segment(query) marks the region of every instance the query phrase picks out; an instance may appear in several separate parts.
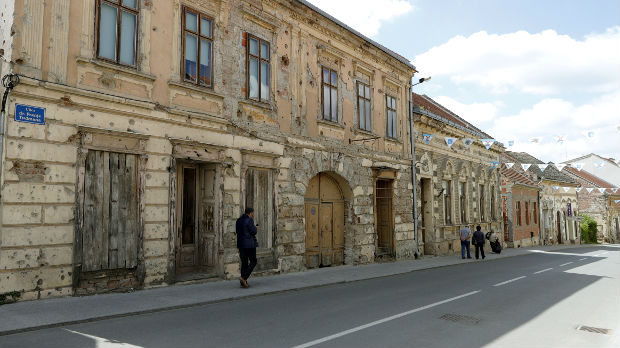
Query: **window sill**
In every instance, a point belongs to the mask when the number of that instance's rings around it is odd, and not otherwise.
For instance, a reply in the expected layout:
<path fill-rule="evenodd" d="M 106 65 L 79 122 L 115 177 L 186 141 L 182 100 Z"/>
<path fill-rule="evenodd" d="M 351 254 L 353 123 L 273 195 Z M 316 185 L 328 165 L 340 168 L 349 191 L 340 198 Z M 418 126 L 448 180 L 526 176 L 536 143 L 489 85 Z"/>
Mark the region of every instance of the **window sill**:
<path fill-rule="evenodd" d="M 374 132 L 365 130 L 358 128 L 354 128 L 353 130 L 356 135 L 359 134 L 375 137 L 379 137 Z"/>
<path fill-rule="evenodd" d="M 96 59 L 90 59 L 83 57 L 78 57 L 76 62 L 83 64 L 91 64 L 104 69 L 122 73 L 128 75 L 146 80 L 155 81 L 156 77 L 153 75 L 137 71 L 137 68 L 133 68 L 117 64 L 107 62 L 102 60 Z"/>
<path fill-rule="evenodd" d="M 224 99 L 225 96 L 214 91 L 212 87 L 202 86 L 187 82 L 182 82 L 170 80 L 168 82 L 169 87 L 170 85 L 175 87 L 193 91 L 200 93 L 206 94 L 217 98 Z"/>
<path fill-rule="evenodd" d="M 322 119 L 317 120 L 318 125 L 319 124 L 324 125 L 331 127 L 341 128 L 343 129 L 345 128 L 344 125 L 340 124 L 340 123 L 328 120 Z"/>
<path fill-rule="evenodd" d="M 383 138 L 385 139 L 385 141 L 393 143 L 401 144 L 402 146 L 403 142 L 399 139 L 397 138 L 393 138 L 388 136 L 387 136 Z"/>
<path fill-rule="evenodd" d="M 251 106 L 265 110 L 270 112 L 274 111 L 274 108 L 272 104 L 268 102 L 262 102 L 251 99 L 241 99 L 237 102 L 240 104 Z"/>

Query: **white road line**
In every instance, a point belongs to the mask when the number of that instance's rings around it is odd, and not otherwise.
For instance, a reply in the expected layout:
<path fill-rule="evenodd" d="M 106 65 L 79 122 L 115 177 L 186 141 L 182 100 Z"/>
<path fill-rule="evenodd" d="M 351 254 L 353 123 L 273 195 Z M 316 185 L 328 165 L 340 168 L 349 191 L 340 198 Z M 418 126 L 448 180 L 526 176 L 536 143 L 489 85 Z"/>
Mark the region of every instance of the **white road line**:
<path fill-rule="evenodd" d="M 437 302 L 421 307 L 404 312 L 359 326 L 331 335 L 315 340 L 293 347 L 294 348 L 304 348 L 309 347 L 341 337 L 355 332 L 393 320 L 443 304 L 463 298 L 469 296 L 473 295 L 480 292 L 480 290 L 478 290 Z"/>
<path fill-rule="evenodd" d="M 125 343 L 114 340 L 109 340 L 105 338 L 100 337 L 79 332 L 67 329 L 63 329 L 64 330 L 76 334 L 89 338 L 95 341 L 95 346 L 98 348 L 115 348 L 119 347 L 126 348 L 143 348 L 142 346 L 138 346 Z"/>
<path fill-rule="evenodd" d="M 572 262 L 566 262 L 568 263 L 561 264 L 560 267 L 568 265 L 574 263 Z"/>
<path fill-rule="evenodd" d="M 554 269 L 552 268 L 546 268 L 548 269 L 539 270 L 541 271 L 534 272 L 534 274 L 537 274 L 545 272 Z"/>
<path fill-rule="evenodd" d="M 493 285 L 495 287 L 504 285 L 526 277 L 527 276 L 523 276 L 519 277 L 506 281 Z"/>
<path fill-rule="evenodd" d="M 587 258 L 582 258 L 580 259 L 578 260 L 580 261 L 585 260 Z"/>

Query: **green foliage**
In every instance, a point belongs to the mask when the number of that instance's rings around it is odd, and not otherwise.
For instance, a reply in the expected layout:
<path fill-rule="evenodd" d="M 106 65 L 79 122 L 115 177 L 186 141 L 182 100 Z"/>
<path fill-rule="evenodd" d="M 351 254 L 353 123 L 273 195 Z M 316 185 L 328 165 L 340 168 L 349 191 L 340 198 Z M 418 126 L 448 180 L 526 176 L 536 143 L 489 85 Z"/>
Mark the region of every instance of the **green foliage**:
<path fill-rule="evenodd" d="M 586 214 L 580 213 L 582 220 L 580 224 L 582 242 L 589 244 L 597 244 L 597 225 L 596 221 Z"/>

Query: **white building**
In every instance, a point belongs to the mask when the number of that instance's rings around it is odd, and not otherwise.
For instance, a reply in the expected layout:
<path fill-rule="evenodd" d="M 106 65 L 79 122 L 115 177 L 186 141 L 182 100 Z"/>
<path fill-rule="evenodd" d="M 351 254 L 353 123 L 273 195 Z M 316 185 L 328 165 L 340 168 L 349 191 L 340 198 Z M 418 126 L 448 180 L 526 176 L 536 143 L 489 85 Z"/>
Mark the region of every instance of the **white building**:
<path fill-rule="evenodd" d="M 620 186 L 620 165 L 612 159 L 602 157 L 591 152 L 590 154 L 580 157 L 563 162 L 561 163 L 574 165 L 578 163 L 582 163 L 583 167 L 582 169 L 587 171 L 604 180 L 617 186 Z"/>

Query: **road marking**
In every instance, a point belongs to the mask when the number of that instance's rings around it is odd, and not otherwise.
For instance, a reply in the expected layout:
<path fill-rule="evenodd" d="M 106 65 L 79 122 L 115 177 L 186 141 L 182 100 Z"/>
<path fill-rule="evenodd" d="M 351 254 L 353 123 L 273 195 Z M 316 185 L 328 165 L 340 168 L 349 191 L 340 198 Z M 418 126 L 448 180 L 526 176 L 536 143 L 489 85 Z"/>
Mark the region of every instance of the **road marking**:
<path fill-rule="evenodd" d="M 572 262 L 566 262 L 568 263 L 561 264 L 560 267 L 568 265 L 574 263 Z"/>
<path fill-rule="evenodd" d="M 507 284 L 526 277 L 527 276 L 523 276 L 519 277 L 506 281 L 493 285 L 495 287 Z"/>
<path fill-rule="evenodd" d="M 129 344 L 114 340 L 110 340 L 105 338 L 100 337 L 79 332 L 67 329 L 63 329 L 63 330 L 89 338 L 95 341 L 95 347 L 100 348 L 104 347 L 107 348 L 120 348 L 118 347 L 127 348 L 143 348 L 142 346 L 138 346 Z"/>
<path fill-rule="evenodd" d="M 480 290 L 478 290 L 437 302 L 421 307 L 404 312 L 388 317 L 359 326 L 331 335 L 315 340 L 293 347 L 294 348 L 304 348 L 309 347 L 341 337 L 355 332 L 393 320 L 443 304 L 463 298 L 469 296 L 473 295 L 480 292 Z"/>
<path fill-rule="evenodd" d="M 534 274 L 537 274 L 545 272 L 554 269 L 552 268 L 546 268 L 548 269 L 544 269 L 540 271 L 534 272 Z"/>
<path fill-rule="evenodd" d="M 582 258 L 580 259 L 578 260 L 580 261 L 585 260 L 587 258 Z"/>

